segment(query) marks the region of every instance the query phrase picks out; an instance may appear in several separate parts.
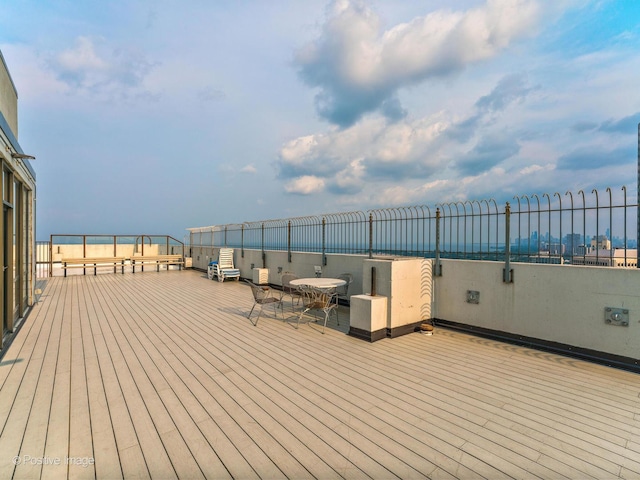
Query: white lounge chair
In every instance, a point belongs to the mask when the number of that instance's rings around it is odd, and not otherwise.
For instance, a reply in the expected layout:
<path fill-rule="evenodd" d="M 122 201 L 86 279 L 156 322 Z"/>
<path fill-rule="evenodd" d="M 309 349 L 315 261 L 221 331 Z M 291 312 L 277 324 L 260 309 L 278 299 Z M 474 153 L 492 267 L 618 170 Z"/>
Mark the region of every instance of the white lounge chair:
<path fill-rule="evenodd" d="M 212 265 L 214 272 L 214 276 L 217 277 L 218 281 L 222 282 L 226 279 L 233 279 L 240 280 L 240 270 L 235 268 L 233 261 L 233 254 L 234 250 L 231 248 L 221 248 L 220 250 L 217 264 Z"/>

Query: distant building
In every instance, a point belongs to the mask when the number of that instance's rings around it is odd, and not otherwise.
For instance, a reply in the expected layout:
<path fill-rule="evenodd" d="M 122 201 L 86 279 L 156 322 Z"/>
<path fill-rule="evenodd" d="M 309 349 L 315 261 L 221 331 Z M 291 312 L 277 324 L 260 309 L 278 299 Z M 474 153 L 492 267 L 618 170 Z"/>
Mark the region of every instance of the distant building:
<path fill-rule="evenodd" d="M 0 339 L 0 346 L 7 340 L 29 311 L 35 300 L 35 264 L 34 260 L 35 232 L 35 205 L 36 175 L 29 162 L 30 156 L 24 153 L 18 142 L 18 95 L 3 56 L 0 51 L 0 159 L 2 163 L 2 181 L 0 186 L 3 202 L 3 218 L 0 224 L 0 261 L 4 272 L 0 277 L 0 315 L 2 319 L 2 335 Z"/>
<path fill-rule="evenodd" d="M 538 255 L 533 255 L 529 256 L 529 263 L 546 264 L 563 264 L 564 260 L 562 256 L 558 255 L 549 255 L 549 251 L 540 251 Z"/>
<path fill-rule="evenodd" d="M 546 249 L 546 251 L 541 251 L 540 254 L 543 255 L 547 255 L 547 257 L 550 253 L 552 256 L 560 256 L 564 254 L 565 252 L 565 246 L 564 244 L 556 243 L 548 243 L 550 244 L 546 244 L 542 247 Z"/>
<path fill-rule="evenodd" d="M 583 243 L 582 245 L 578 245 L 575 250 L 574 255 L 583 256 L 587 254 L 591 249 L 585 245 Z"/>
<path fill-rule="evenodd" d="M 575 255 L 579 246 L 582 245 L 582 235 L 573 233 L 565 235 L 565 240 L 566 252 L 571 255 Z"/>
<path fill-rule="evenodd" d="M 591 239 L 591 249 L 598 249 L 611 250 L 611 242 L 607 236 L 603 235 L 601 236 L 597 236 Z"/>
<path fill-rule="evenodd" d="M 609 266 L 614 267 L 628 267 L 637 268 L 637 249 L 626 249 L 626 255 L 625 253 L 625 249 L 601 249 L 597 250 L 592 250 L 582 255 L 577 255 L 572 258 L 572 264 L 577 265 Z"/>

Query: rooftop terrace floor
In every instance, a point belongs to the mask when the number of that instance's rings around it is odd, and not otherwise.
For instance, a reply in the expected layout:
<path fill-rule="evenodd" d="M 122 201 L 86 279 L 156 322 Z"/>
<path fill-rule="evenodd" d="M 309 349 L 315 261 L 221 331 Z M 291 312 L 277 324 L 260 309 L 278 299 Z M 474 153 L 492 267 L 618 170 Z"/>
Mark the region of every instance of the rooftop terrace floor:
<path fill-rule="evenodd" d="M 245 317 L 253 303 L 250 289 L 242 283 L 209 281 L 203 273 L 190 270 L 50 278 L 41 298 L 0 362 L 0 478 L 292 478 L 601 478 L 640 478 L 640 375 L 438 328 L 432 337 L 418 333 L 369 343 L 345 335 L 348 309 L 341 309 L 341 328 L 328 328 L 323 336 L 315 323 L 297 329 L 268 312 L 255 327 Z"/>

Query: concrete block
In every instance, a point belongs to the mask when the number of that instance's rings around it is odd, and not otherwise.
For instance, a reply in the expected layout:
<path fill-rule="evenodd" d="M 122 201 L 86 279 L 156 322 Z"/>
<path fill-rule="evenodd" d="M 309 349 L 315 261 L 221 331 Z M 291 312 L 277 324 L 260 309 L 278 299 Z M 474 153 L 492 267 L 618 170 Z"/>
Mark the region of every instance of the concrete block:
<path fill-rule="evenodd" d="M 377 259 L 368 259 L 363 262 L 363 285 L 367 286 L 371 285 L 371 269 L 375 266 L 377 281 L 377 294 L 388 297 L 387 308 L 387 334 L 392 338 L 413 332 L 418 328 L 423 320 L 431 317 L 432 281 L 432 260 L 420 258 L 399 257 L 401 258 Z"/>
<path fill-rule="evenodd" d="M 387 314 L 388 310 L 387 303 L 387 297 L 383 296 L 357 295 L 352 295 L 350 309 L 350 326 L 349 335 L 372 342 L 387 337 Z"/>

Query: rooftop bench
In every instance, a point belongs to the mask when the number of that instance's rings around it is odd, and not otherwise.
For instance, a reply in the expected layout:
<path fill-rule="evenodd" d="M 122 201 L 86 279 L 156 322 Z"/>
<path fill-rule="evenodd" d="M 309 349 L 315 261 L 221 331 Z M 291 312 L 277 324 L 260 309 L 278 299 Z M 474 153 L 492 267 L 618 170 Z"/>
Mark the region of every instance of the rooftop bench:
<path fill-rule="evenodd" d="M 164 255 L 131 257 L 130 261 L 132 268 L 132 272 L 135 273 L 136 265 L 140 266 L 142 271 L 144 271 L 144 265 L 156 265 L 158 273 L 160 269 L 160 265 L 178 265 L 180 271 L 184 264 L 184 260 L 181 254 L 177 255 Z"/>
<path fill-rule="evenodd" d="M 94 275 L 97 275 L 97 268 L 105 266 L 113 266 L 115 274 L 117 267 L 121 267 L 121 272 L 124 273 L 125 257 L 84 257 L 82 258 L 64 258 L 61 260 L 64 271 L 64 276 L 67 277 L 67 269 L 72 268 L 81 268 L 85 269 L 83 273 L 86 276 L 86 267 L 87 268 L 94 268 Z"/>

